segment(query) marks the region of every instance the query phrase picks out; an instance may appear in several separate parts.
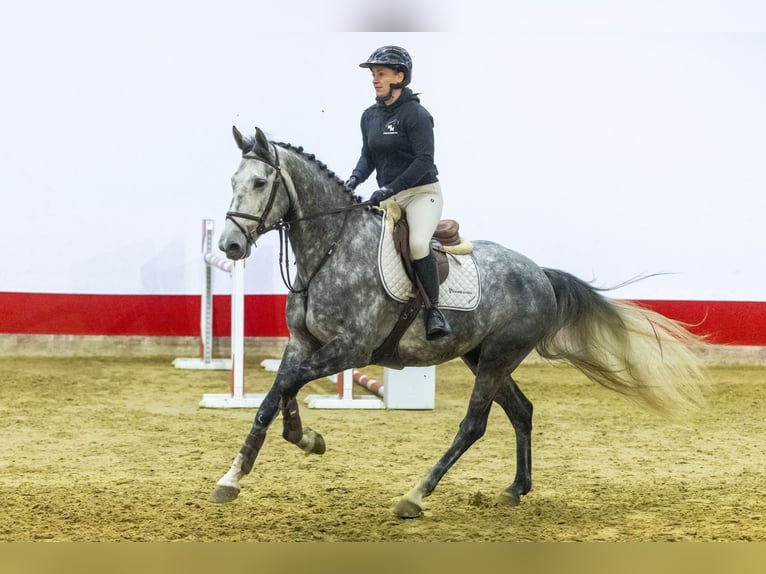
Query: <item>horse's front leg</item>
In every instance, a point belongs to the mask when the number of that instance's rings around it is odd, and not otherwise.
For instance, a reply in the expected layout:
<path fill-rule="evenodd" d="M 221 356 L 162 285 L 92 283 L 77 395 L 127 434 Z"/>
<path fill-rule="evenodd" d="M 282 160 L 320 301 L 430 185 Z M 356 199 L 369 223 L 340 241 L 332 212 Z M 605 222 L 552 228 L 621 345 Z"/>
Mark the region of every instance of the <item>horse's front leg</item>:
<path fill-rule="evenodd" d="M 321 454 L 325 451 L 324 439 L 320 435 L 311 429 L 302 425 L 296 396 L 298 391 L 308 382 L 345 370 L 361 359 L 353 354 L 354 343 L 349 337 L 341 335 L 335 338 L 314 353 L 299 361 L 295 359 L 297 353 L 291 351 L 289 345 L 285 352 L 277 377 L 258 409 L 251 429 L 227 473 L 219 480 L 211 498 L 212 502 L 222 503 L 234 500 L 240 492 L 240 481 L 244 475 L 249 474 L 264 442 L 268 428 L 281 410 L 284 418 L 283 437 L 307 452 Z"/>
<path fill-rule="evenodd" d="M 281 394 L 279 388 L 279 375 L 264 398 L 256 414 L 252 428 L 239 452 L 236 456 L 230 468 L 224 476 L 217 482 L 216 487 L 211 495 L 210 500 L 216 503 L 225 503 L 236 499 L 240 491 L 240 478 L 249 473 L 260 450 L 265 440 L 267 430 L 277 413 Z"/>
<path fill-rule="evenodd" d="M 283 428 L 283 438 L 299 447 L 302 450 L 310 454 L 324 454 L 325 450 L 325 443 L 321 434 L 308 427 L 303 427 L 301 420 L 297 398 L 293 396 L 282 406 Z"/>

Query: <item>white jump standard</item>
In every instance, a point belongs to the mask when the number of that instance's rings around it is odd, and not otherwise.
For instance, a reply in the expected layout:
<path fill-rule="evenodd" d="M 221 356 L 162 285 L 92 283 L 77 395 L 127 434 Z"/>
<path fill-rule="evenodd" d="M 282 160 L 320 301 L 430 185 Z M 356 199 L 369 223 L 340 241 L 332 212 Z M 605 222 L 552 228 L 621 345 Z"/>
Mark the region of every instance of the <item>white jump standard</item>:
<path fill-rule="evenodd" d="M 201 359 L 185 358 L 176 358 L 173 363 L 176 368 L 187 369 L 231 369 L 230 393 L 205 393 L 198 406 L 212 408 L 257 408 L 261 403 L 265 394 L 246 394 L 244 388 L 244 261 L 233 261 L 212 252 L 212 244 L 214 229 L 214 220 L 206 219 L 203 222 L 203 260 L 205 264 L 205 290 L 202 296 L 201 315 L 201 337 L 202 355 Z M 231 359 L 212 359 L 213 338 L 212 329 L 213 306 L 213 271 L 215 269 L 231 274 Z"/>

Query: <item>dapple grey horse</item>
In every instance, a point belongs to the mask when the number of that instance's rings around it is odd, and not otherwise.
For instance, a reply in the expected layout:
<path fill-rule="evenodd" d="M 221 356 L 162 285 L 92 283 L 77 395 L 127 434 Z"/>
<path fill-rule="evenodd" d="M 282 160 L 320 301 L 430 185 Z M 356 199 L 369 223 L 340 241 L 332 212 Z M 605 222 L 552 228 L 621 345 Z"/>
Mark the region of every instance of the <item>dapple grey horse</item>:
<path fill-rule="evenodd" d="M 490 241 L 474 241 L 473 256 L 479 270 L 482 297 L 478 308 L 469 312 L 445 310 L 454 333 L 436 341 L 426 341 L 423 322 L 417 319 L 401 337 L 399 349 L 403 364 L 426 367 L 459 357 L 476 376 L 464 419 L 451 445 L 433 467 L 399 502 L 394 513 L 401 518 L 421 516 L 424 498 L 431 495 L 441 478 L 469 447 L 484 434 L 492 403 L 497 403 L 508 416 L 516 436 L 516 472 L 514 480 L 499 496 L 498 501 L 515 506 L 531 488 L 531 439 L 533 407 L 511 375 L 533 349 L 545 358 L 570 362 L 592 380 L 658 411 L 677 412 L 685 405 L 701 405 L 705 371 L 694 348 L 705 343 L 679 323 L 640 307 L 608 298 L 587 283 L 563 271 L 542 268 L 523 255 Z M 308 453 L 325 453 L 323 436 L 301 423 L 296 394 L 307 383 L 348 369 L 371 364 L 373 354 L 396 325 L 402 305 L 387 295 L 380 280 L 376 252 L 383 218 L 346 189 L 339 178 L 315 157 L 292 145 L 270 142 L 258 127 L 253 137 L 246 138 L 234 127 L 234 137 L 243 157 L 232 178 L 233 196 L 218 246 L 233 260 L 245 258 L 262 234 L 278 229 L 286 257 L 291 242 L 295 260 L 294 283 L 287 268 L 288 296 L 285 315 L 290 334 L 277 375 L 256 414 L 251 429 L 227 473 L 218 482 L 210 500 L 227 503 L 239 496 L 241 479 L 251 471 L 270 425 L 281 412 L 284 438 Z"/>

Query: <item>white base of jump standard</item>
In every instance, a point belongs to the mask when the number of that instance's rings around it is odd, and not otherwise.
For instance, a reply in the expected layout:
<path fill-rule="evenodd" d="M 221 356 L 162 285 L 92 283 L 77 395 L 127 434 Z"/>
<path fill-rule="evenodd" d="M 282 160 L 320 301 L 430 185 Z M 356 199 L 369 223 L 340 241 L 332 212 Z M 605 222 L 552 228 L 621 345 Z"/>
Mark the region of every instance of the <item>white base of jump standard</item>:
<path fill-rule="evenodd" d="M 386 407 L 390 409 L 431 410 L 435 408 L 435 365 L 426 367 L 406 367 L 400 370 L 384 368 L 383 397 Z"/>
<path fill-rule="evenodd" d="M 247 393 L 242 396 L 236 396 L 231 394 L 213 393 L 205 393 L 199 404 L 200 407 L 207 408 L 257 408 L 261 405 L 266 393 L 261 393 L 253 394 Z"/>
<path fill-rule="evenodd" d="M 229 358 L 212 359 L 208 361 L 198 358 L 176 358 L 173 362 L 173 367 L 180 369 L 209 370 L 231 370 L 232 366 L 232 360 Z"/>
<path fill-rule="evenodd" d="M 343 397 L 313 394 L 306 397 L 304 401 L 309 408 L 326 409 L 386 409 L 384 401 L 374 396 L 348 397 Z"/>

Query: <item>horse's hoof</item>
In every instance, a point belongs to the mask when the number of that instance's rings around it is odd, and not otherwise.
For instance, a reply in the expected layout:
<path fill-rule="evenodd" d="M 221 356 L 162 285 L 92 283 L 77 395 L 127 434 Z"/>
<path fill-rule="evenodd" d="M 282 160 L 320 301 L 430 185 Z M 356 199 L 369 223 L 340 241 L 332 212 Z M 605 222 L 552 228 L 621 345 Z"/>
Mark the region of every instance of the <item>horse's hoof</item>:
<path fill-rule="evenodd" d="M 316 454 L 321 455 L 326 452 L 326 445 L 322 435 L 318 433 L 309 427 L 305 427 L 304 432 L 304 437 L 310 437 L 310 443 L 305 450 L 309 454 Z"/>
<path fill-rule="evenodd" d="M 419 505 L 406 498 L 400 501 L 397 505 L 394 512 L 397 517 L 402 518 L 417 518 L 423 515 L 422 509 Z"/>
<path fill-rule="evenodd" d="M 326 445 L 324 440 L 321 434 L 316 433 L 314 445 L 310 451 L 310 454 L 316 454 L 321 455 L 326 452 Z"/>
<path fill-rule="evenodd" d="M 498 502 L 503 505 L 511 507 L 520 505 L 521 498 L 518 492 L 511 490 L 504 490 L 497 498 Z"/>
<path fill-rule="evenodd" d="M 236 499 L 239 495 L 240 489 L 230 486 L 218 485 L 210 496 L 210 501 L 214 503 L 227 503 Z"/>

